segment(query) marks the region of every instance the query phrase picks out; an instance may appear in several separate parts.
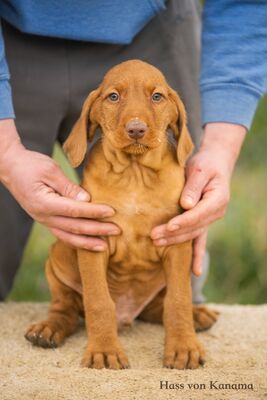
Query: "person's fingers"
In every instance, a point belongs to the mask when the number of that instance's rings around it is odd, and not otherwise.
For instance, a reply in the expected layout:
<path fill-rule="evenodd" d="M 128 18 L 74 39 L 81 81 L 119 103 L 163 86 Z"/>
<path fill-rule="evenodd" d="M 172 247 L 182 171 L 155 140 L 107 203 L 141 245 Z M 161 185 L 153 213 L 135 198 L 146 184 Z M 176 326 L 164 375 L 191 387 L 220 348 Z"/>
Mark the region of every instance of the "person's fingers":
<path fill-rule="evenodd" d="M 153 229 L 150 236 L 153 240 L 157 240 L 163 238 L 167 238 L 188 234 L 196 230 L 206 227 L 209 223 L 209 219 L 207 220 L 190 227 L 184 226 L 181 228 L 179 228 L 174 231 L 169 231 L 167 227 L 167 224 L 159 226 Z"/>
<path fill-rule="evenodd" d="M 214 222 L 214 217 L 215 216 L 211 215 L 204 220 L 194 225 L 190 226 L 184 226 L 180 228 L 180 227 L 174 231 L 169 231 L 167 225 L 167 224 L 158 226 L 159 230 L 156 231 L 156 233 L 151 233 L 151 237 L 153 240 L 175 236 L 184 235 L 191 232 L 205 227 L 211 223 Z"/>
<path fill-rule="evenodd" d="M 50 228 L 50 231 L 59 239 L 65 243 L 73 247 L 77 248 L 81 248 L 94 251 L 103 251 L 107 249 L 107 243 L 103 240 L 98 238 L 81 235 L 72 234 L 56 228 Z"/>
<path fill-rule="evenodd" d="M 213 193 L 203 197 L 199 202 L 194 208 L 183 213 L 177 216 L 170 220 L 167 224 L 167 230 L 172 231 L 179 230 L 184 227 L 191 228 L 198 225 L 205 223 L 206 224 L 210 223 L 224 216 L 225 211 L 227 203 L 227 199 L 220 193 L 213 191 Z"/>
<path fill-rule="evenodd" d="M 92 220 L 77 218 L 72 218 L 56 216 L 54 217 L 48 217 L 46 224 L 49 228 L 57 228 L 66 232 L 81 235 L 97 236 L 104 235 L 116 235 L 120 234 L 120 228 L 112 223 L 108 223 L 100 222 Z"/>
<path fill-rule="evenodd" d="M 115 213 L 113 209 L 107 205 L 97 204 L 87 202 L 77 201 L 60 196 L 53 192 L 49 192 L 45 197 L 45 200 L 41 203 L 36 206 L 36 213 L 41 215 L 52 216 L 62 216 L 74 218 L 83 218 L 96 219 L 108 217 L 113 216 Z"/>
<path fill-rule="evenodd" d="M 190 167 L 190 173 L 187 174 L 187 180 L 181 195 L 180 202 L 181 206 L 185 209 L 190 209 L 196 205 L 200 199 L 204 188 L 207 184 L 210 178 L 206 171 L 200 167 L 196 166 Z"/>
<path fill-rule="evenodd" d="M 153 228 L 150 235 L 153 240 L 157 240 L 163 238 L 175 237 L 180 235 L 184 235 L 193 231 L 197 229 L 200 229 L 217 219 L 217 206 L 214 211 L 214 207 L 209 210 L 204 208 L 206 211 L 205 218 L 203 217 L 202 206 L 199 210 L 199 204 L 207 200 L 204 198 L 193 210 L 189 210 L 171 219 L 167 224 L 159 225 Z M 197 214 L 201 213 L 200 216 Z"/>
<path fill-rule="evenodd" d="M 206 246 L 208 231 L 206 228 L 203 233 L 199 236 L 194 239 L 193 246 L 193 254 L 192 267 L 192 271 L 195 276 L 200 276 L 202 273 L 202 267 L 205 254 Z"/>
<path fill-rule="evenodd" d="M 170 237 L 166 237 L 159 239 L 153 241 L 154 245 L 157 246 L 166 246 L 174 244 L 182 243 L 187 241 L 190 240 L 194 239 L 199 236 L 203 233 L 203 229 L 197 229 L 183 235 L 172 236 Z"/>
<path fill-rule="evenodd" d="M 59 194 L 64 197 L 81 201 L 90 201 L 90 194 L 78 185 L 67 178 L 62 171 L 55 162 L 51 162 L 51 163 L 47 165 L 47 169 L 45 177 L 45 183 L 55 190 Z"/>
<path fill-rule="evenodd" d="M 165 236 L 168 231 L 167 230 L 167 224 L 162 224 L 164 225 L 159 225 L 155 227 L 151 230 L 150 236 L 152 240 L 160 239 L 161 238 Z"/>

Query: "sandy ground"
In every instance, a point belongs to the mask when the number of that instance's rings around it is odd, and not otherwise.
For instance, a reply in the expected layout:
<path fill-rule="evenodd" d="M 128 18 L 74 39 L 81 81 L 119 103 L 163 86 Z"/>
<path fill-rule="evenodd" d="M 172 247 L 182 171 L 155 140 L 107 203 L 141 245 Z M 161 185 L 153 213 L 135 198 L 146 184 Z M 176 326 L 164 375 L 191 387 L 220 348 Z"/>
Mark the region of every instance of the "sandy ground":
<path fill-rule="evenodd" d="M 34 347 L 24 339 L 23 334 L 28 325 L 45 317 L 48 304 L 14 303 L 0 304 L 0 400 L 85 400 L 112 399 L 124 400 L 139 399 L 143 400 L 170 399 L 229 399 L 240 400 L 267 399 L 267 306 L 215 306 L 221 313 L 219 320 L 211 330 L 198 335 L 206 348 L 207 355 L 205 366 L 197 370 L 176 371 L 161 368 L 164 334 L 162 326 L 137 322 L 132 330 L 121 335 L 121 339 L 131 362 L 131 369 L 119 371 L 85 369 L 80 367 L 81 356 L 86 343 L 85 331 L 83 325 L 75 335 L 68 339 L 63 347 L 53 350 L 47 350 Z M 237 390 L 234 384 L 247 384 L 247 388 Z M 220 383 L 233 385 L 231 389 L 219 388 Z M 212 381 L 218 389 L 210 387 Z M 178 385 L 174 390 L 172 384 Z M 168 381 L 168 390 L 165 386 Z"/>

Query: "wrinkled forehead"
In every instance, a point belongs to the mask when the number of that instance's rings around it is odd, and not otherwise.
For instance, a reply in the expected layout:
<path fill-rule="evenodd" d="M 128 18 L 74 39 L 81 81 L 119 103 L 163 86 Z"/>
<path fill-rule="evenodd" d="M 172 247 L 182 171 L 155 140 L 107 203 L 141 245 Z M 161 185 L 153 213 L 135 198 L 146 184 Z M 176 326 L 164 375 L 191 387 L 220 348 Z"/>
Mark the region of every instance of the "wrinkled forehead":
<path fill-rule="evenodd" d="M 116 66 L 109 71 L 105 76 L 103 81 L 101 85 L 102 89 L 105 90 L 112 87 L 118 90 L 122 90 L 128 87 L 133 87 L 137 88 L 139 87 L 151 89 L 155 88 L 162 87 L 167 89 L 167 83 L 162 73 L 156 68 L 148 64 L 140 62 L 133 63 L 127 62 Z"/>

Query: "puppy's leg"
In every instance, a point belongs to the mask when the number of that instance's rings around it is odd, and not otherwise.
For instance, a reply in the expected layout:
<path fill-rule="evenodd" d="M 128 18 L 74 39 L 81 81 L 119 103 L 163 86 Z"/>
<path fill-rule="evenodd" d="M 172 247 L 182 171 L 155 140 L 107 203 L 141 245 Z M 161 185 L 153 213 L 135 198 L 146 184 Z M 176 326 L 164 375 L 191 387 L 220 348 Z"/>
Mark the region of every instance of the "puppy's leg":
<path fill-rule="evenodd" d="M 52 301 L 49 310 L 47 319 L 39 323 L 33 325 L 29 327 L 24 337 L 35 345 L 47 348 L 53 348 L 57 347 L 63 343 L 65 338 L 71 335 L 77 328 L 79 316 L 82 312 L 82 300 L 80 295 L 67 286 L 62 283 L 56 276 L 51 265 L 52 260 L 48 259 L 46 266 L 46 273 L 52 297 Z"/>
<path fill-rule="evenodd" d="M 83 299 L 84 303 L 85 315 L 88 338 L 88 343 L 82 363 L 83 366 L 93 368 L 103 368 L 120 369 L 129 367 L 127 358 L 118 339 L 117 328 L 117 324 L 115 310 L 115 305 L 110 295 L 106 277 L 108 261 L 108 254 L 105 252 L 98 253 L 85 250 L 78 250 L 78 260 L 84 295 Z"/>
<path fill-rule="evenodd" d="M 166 250 L 163 259 L 163 264 L 166 276 L 167 292 L 164 301 L 163 321 L 165 329 L 165 342 L 164 365 L 169 368 L 185 369 L 186 368 L 194 369 L 203 364 L 204 352 L 201 345 L 198 340 L 194 328 L 192 306 L 192 298 L 190 278 L 191 269 L 192 247 L 191 242 L 187 242 L 180 245 L 169 246 Z"/>

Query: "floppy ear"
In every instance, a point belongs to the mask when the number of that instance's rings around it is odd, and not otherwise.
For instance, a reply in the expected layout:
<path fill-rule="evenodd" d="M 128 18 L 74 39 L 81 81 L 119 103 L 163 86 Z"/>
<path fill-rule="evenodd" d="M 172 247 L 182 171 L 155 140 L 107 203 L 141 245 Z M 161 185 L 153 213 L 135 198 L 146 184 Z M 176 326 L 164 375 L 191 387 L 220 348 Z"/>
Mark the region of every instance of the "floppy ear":
<path fill-rule="evenodd" d="M 188 158 L 193 151 L 194 147 L 191 137 L 187 128 L 187 117 L 184 105 L 183 103 L 177 94 L 173 89 L 169 88 L 169 93 L 170 99 L 176 107 L 176 113 L 173 114 L 173 118 L 169 125 L 174 134 L 175 138 L 177 141 L 177 159 L 179 164 L 184 167 Z"/>
<path fill-rule="evenodd" d="M 98 126 L 98 123 L 94 119 L 91 112 L 93 105 L 99 94 L 101 90 L 97 89 L 89 94 L 83 105 L 81 114 L 79 118 L 72 129 L 68 137 L 63 146 L 64 151 L 67 155 L 70 162 L 73 167 L 78 167 L 84 159 L 87 149 L 87 140 L 91 141 Z"/>

